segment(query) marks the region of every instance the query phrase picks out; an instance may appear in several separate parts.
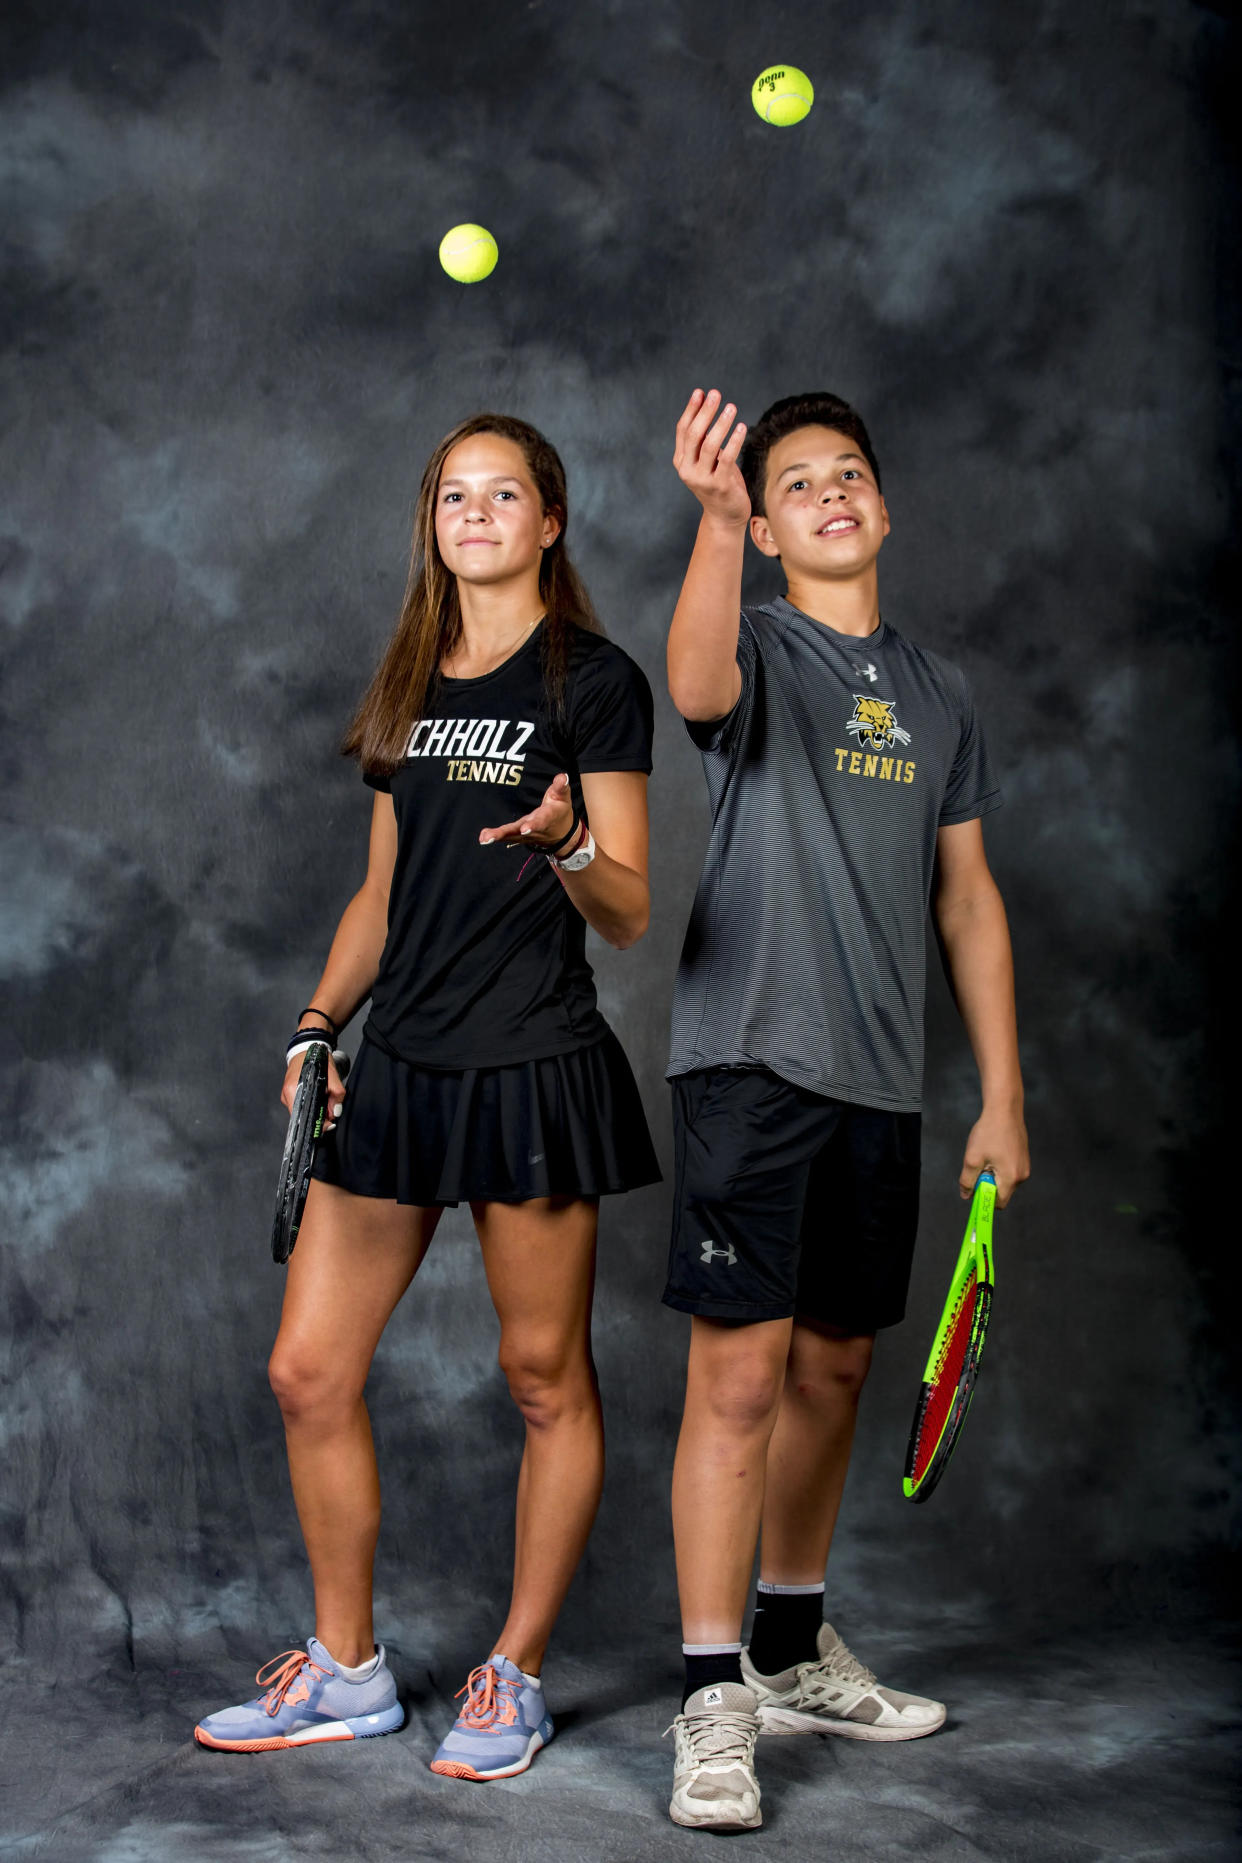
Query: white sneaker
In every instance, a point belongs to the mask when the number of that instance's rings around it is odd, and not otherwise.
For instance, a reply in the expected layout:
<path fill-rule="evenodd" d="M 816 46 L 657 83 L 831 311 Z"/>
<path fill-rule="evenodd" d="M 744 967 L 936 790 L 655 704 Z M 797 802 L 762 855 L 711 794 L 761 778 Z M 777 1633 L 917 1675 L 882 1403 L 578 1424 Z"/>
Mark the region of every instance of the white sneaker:
<path fill-rule="evenodd" d="M 675 1734 L 674 1784 L 669 1817 L 680 1826 L 728 1831 L 755 1829 L 762 1824 L 759 1787 L 754 1770 L 754 1747 L 759 1728 L 755 1696 L 749 1688 L 729 1681 L 704 1687 L 691 1695 L 669 1730 Z"/>
<path fill-rule="evenodd" d="M 762 1731 L 775 1736 L 811 1732 L 872 1741 L 902 1741 L 931 1734 L 943 1725 L 947 1714 L 943 1703 L 881 1687 L 873 1673 L 853 1656 L 830 1624 L 824 1622 L 817 1636 L 818 1660 L 801 1663 L 774 1676 L 760 1676 L 744 1648 L 741 1657 L 743 1675 L 756 1700 Z"/>

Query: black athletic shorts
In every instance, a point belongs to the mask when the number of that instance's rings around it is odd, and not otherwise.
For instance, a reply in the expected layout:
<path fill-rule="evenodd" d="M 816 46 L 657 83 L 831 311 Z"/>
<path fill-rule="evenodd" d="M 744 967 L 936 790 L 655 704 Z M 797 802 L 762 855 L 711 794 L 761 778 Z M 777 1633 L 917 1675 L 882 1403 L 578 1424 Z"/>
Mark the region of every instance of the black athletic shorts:
<path fill-rule="evenodd" d="M 675 1178 L 673 1229 L 665 1303 L 676 1309 L 715 1318 L 756 1321 L 803 1315 L 853 1334 L 869 1333 L 903 1319 L 917 1227 L 921 1116 L 858 1106 L 811 1092 L 762 1069 L 712 1068 L 673 1078 Z"/>

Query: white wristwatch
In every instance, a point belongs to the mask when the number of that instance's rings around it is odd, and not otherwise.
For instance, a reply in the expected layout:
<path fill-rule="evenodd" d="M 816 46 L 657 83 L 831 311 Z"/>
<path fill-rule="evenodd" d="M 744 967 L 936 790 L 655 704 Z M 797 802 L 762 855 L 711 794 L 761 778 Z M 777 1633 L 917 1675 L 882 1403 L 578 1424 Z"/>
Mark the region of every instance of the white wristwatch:
<path fill-rule="evenodd" d="M 578 849 L 562 860 L 549 856 L 552 865 L 564 872 L 578 872 L 584 870 L 594 860 L 596 853 L 596 845 L 588 827 L 585 840 Z"/>

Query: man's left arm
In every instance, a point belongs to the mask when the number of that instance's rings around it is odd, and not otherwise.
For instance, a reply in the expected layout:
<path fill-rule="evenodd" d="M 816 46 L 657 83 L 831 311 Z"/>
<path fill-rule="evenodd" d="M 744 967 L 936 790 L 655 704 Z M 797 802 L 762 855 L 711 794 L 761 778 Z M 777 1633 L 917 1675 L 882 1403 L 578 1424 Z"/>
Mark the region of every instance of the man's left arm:
<path fill-rule="evenodd" d="M 1018 1052 L 1012 952 L 1004 904 L 987 862 L 981 823 L 978 819 L 939 828 L 932 902 L 934 921 L 948 978 L 971 1045 L 980 1076 L 982 1110 L 968 1137 L 959 1182 L 963 1198 L 971 1197 L 979 1171 L 990 1167 L 997 1180 L 997 1203 L 1004 1208 L 1017 1185 L 1029 1177 L 1029 1152 L 1023 1114 L 1023 1090 Z"/>

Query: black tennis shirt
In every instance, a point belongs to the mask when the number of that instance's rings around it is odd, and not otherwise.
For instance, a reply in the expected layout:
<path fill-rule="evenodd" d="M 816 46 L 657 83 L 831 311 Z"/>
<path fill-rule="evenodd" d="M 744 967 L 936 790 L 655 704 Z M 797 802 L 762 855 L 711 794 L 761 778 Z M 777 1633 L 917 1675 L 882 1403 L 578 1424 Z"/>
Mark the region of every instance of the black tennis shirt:
<path fill-rule="evenodd" d="M 365 1032 L 392 1056 L 416 1065 L 450 1069 L 505 1065 L 571 1051 L 603 1037 L 608 1026 L 598 1009 L 591 969 L 585 955 L 585 924 L 542 852 L 478 842 L 480 831 L 512 821 L 536 808 L 556 774 L 567 771 L 577 812 L 584 813 L 580 777 L 593 772 L 650 771 L 654 704 L 645 674 L 623 650 L 601 636 L 574 628 L 562 721 L 553 718 L 545 694 L 540 647 L 541 625 L 517 653 L 487 675 L 471 679 L 442 678 L 410 735 L 405 759 L 390 778 L 367 776 L 372 787 L 392 793 L 398 836 L 385 944 Z"/>

